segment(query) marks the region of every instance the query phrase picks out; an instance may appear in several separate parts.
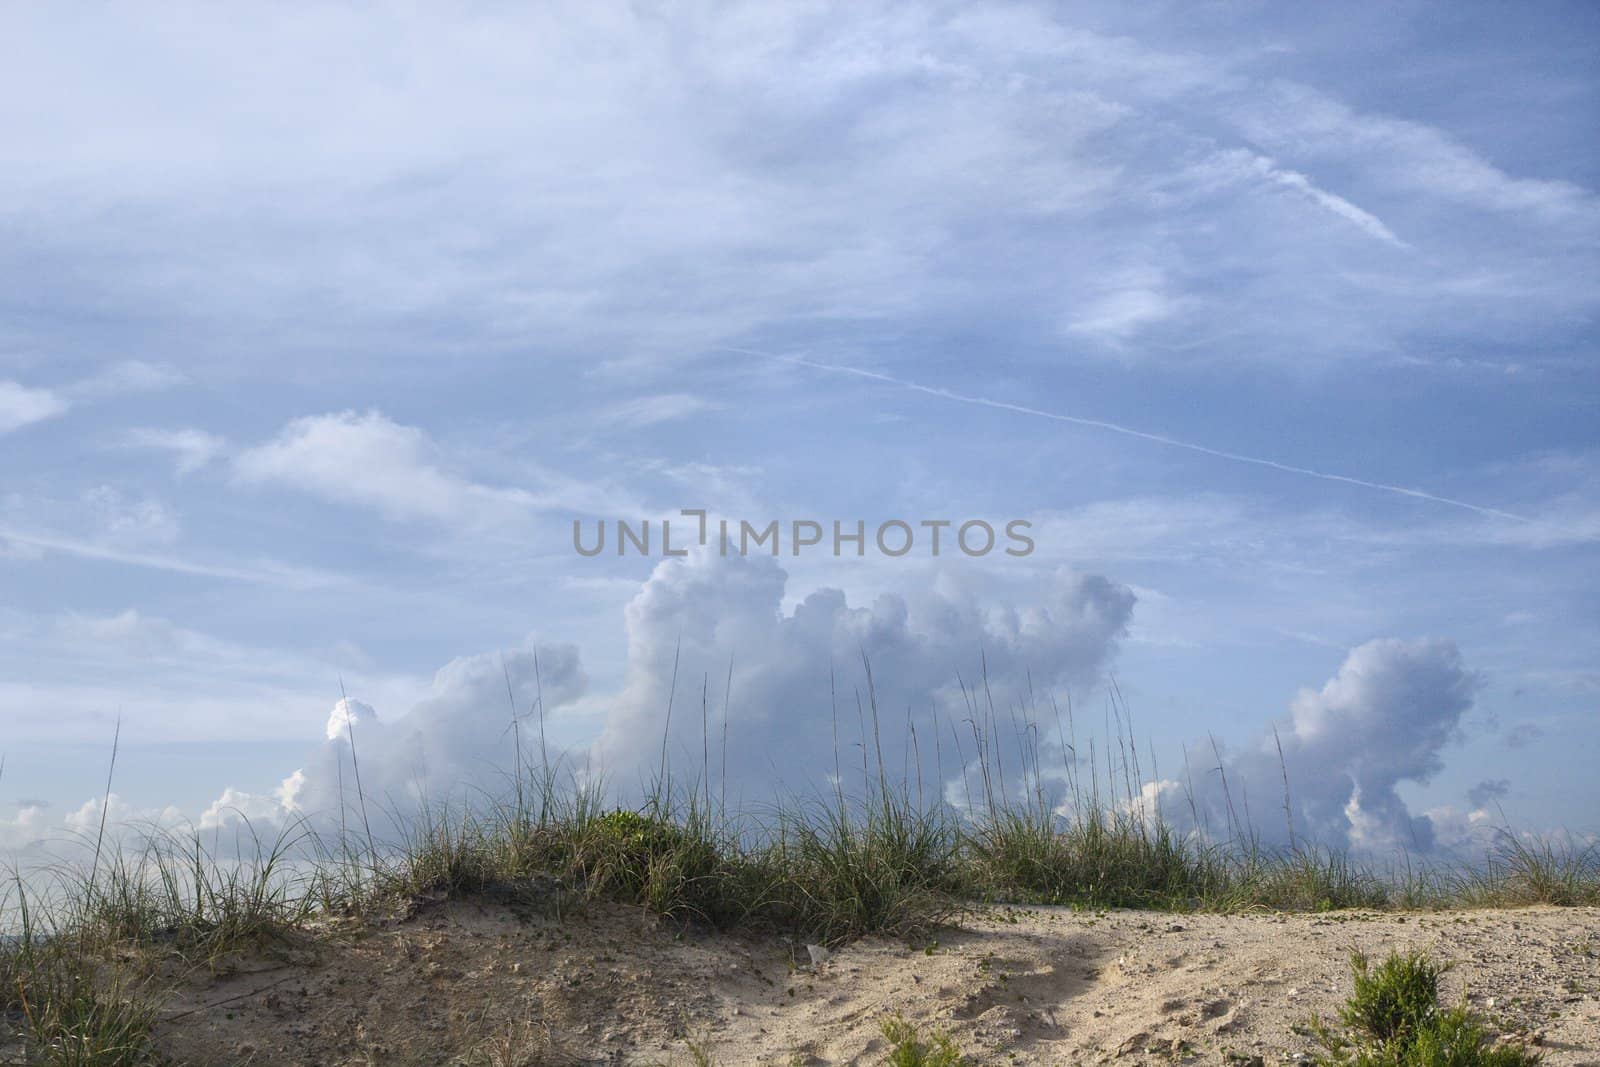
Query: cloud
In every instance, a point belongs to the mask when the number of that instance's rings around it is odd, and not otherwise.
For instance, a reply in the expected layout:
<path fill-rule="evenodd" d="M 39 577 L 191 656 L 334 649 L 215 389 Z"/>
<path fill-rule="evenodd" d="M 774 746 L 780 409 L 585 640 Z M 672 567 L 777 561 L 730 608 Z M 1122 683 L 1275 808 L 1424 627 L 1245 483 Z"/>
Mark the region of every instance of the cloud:
<path fill-rule="evenodd" d="M 5 723 L 0 755 L 10 746 L 13 759 L 27 747 L 49 743 L 103 742 L 110 736 L 119 712 L 128 726 L 123 739 L 156 744 L 177 741 L 240 746 L 242 752 L 261 739 L 319 739 L 329 701 L 338 694 L 341 677 L 374 704 L 407 707 L 426 686 L 427 679 L 398 666 L 372 662 L 302 630 L 292 635 L 260 633 L 251 620 L 212 621 L 218 630 L 195 629 L 196 613 L 175 607 L 174 618 L 135 608 L 106 613 L 67 611 L 34 615 L 0 612 L 0 720 Z M 367 601 L 362 614 L 382 613 Z M 203 780 L 205 767 L 196 763 L 196 774 Z M 280 774 L 289 768 L 265 767 Z"/>
<path fill-rule="evenodd" d="M 62 393 L 75 404 L 125 394 L 158 391 L 186 384 L 190 380 L 183 372 L 171 366 L 132 360 L 108 364 L 89 377 L 75 382 L 63 388 Z"/>
<path fill-rule="evenodd" d="M 396 423 L 376 411 L 346 412 L 296 418 L 274 439 L 239 454 L 233 468 L 243 482 L 277 485 L 300 490 L 334 503 L 370 507 L 394 519 L 473 524 L 511 520 L 525 516 L 533 501 L 523 492 L 480 485 L 446 468 L 436 446 L 421 429 Z"/>
<path fill-rule="evenodd" d="M 67 403 L 53 392 L 47 390 L 28 388 L 10 380 L 0 380 L 0 434 L 12 432 L 25 426 L 57 416 L 65 412 L 68 407 Z"/>
<path fill-rule="evenodd" d="M 0 849 L 18 851 L 29 848 L 35 848 L 52 834 L 62 833 L 62 820 L 51 817 L 47 805 L 23 801 L 18 804 L 15 814 L 7 818 L 0 818 Z"/>
<path fill-rule="evenodd" d="M 135 428 L 124 435 L 123 442 L 127 447 L 166 452 L 172 455 L 179 475 L 192 473 L 205 467 L 226 450 L 227 442 L 222 438 L 198 429 L 167 430 L 148 428 Z"/>
<path fill-rule="evenodd" d="M 1544 734 L 1543 729 L 1535 724 L 1525 723 L 1514 726 L 1503 735 L 1502 742 L 1508 749 L 1516 750 L 1526 748 L 1542 738 Z"/>
<path fill-rule="evenodd" d="M 0 498 L 0 537 L 43 548 L 54 538 L 48 533 L 30 537 L 28 530 L 60 530 L 67 539 L 79 539 L 107 550 L 138 551 L 175 542 L 182 528 L 178 514 L 166 503 L 152 496 L 134 496 L 104 483 L 81 491 L 74 499 L 56 499 L 9 494 Z"/>
<path fill-rule="evenodd" d="M 330 714 L 326 728 L 326 736 L 329 741 L 336 741 L 347 738 L 358 729 L 364 734 L 368 726 L 378 722 L 376 711 L 370 705 L 347 698 L 340 699 Z"/>
<path fill-rule="evenodd" d="M 1500 800 L 1508 796 L 1511 790 L 1511 785 L 1509 779 L 1500 779 L 1484 780 L 1469 788 L 1466 795 L 1472 809 L 1483 809 L 1493 802 Z"/>
<path fill-rule="evenodd" d="M 1397 792 L 1402 783 L 1426 784 L 1443 767 L 1442 750 L 1458 736 L 1462 717 L 1471 707 L 1480 681 L 1464 667 L 1456 647 L 1448 641 L 1379 639 L 1353 648 L 1335 675 L 1320 690 L 1304 689 L 1291 702 L 1289 718 L 1248 748 L 1215 759 L 1209 747 L 1191 749 L 1189 765 L 1180 779 L 1155 783 L 1164 815 L 1184 826 L 1198 816 L 1202 829 L 1217 839 L 1253 833 L 1270 843 L 1287 842 L 1288 822 L 1281 818 L 1285 774 L 1297 841 L 1337 848 L 1428 851 L 1437 843 L 1430 816 L 1413 814 Z"/>
<path fill-rule="evenodd" d="M 1600 506 L 1581 498 L 1567 496 L 1552 501 L 1541 514 L 1526 522 L 1490 522 L 1461 533 L 1462 540 L 1476 540 L 1481 543 L 1540 549 L 1600 543 Z"/>
<path fill-rule="evenodd" d="M 112 364 L 88 378 L 49 389 L 28 387 L 10 379 L 0 379 L 0 434 L 9 433 L 35 423 L 63 415 L 76 405 L 119 394 L 167 388 L 187 380 L 179 372 L 170 368 L 134 361 Z"/>
<path fill-rule="evenodd" d="M 437 671 L 425 696 L 406 712 L 387 720 L 374 708 L 354 698 L 342 698 L 329 714 L 325 742 L 311 753 L 306 763 L 284 781 L 277 800 L 291 812 L 328 824 L 343 808 L 347 818 L 356 816 L 358 775 L 373 820 L 410 819 L 425 804 L 504 797 L 514 770 L 512 715 L 513 703 L 529 758 L 537 758 L 539 699 L 546 719 L 561 715 L 585 692 L 588 682 L 575 645 L 538 643 L 531 638 L 518 648 L 457 658 Z M 247 794 L 239 794 L 247 810 L 268 810 Z"/>
<path fill-rule="evenodd" d="M 114 19 L 106 30 L 158 66 L 87 82 L 66 60 L 77 29 L 48 13 L 16 15 L 13 36 L 52 42 L 6 72 L 20 87 L 58 87 L 52 123 L 18 117 L 0 163 L 22 265 L 71 247 L 73 274 L 14 278 L 55 305 L 91 292 L 113 313 L 296 323 L 282 359 L 307 361 L 372 323 L 420 325 L 409 345 L 455 359 L 533 349 L 640 366 L 681 365 L 707 346 L 794 325 L 879 322 L 902 337 L 957 320 L 1007 324 L 995 346 L 1069 328 L 1069 340 L 1151 340 L 1126 354 L 1154 360 L 1182 345 L 1217 359 L 1307 363 L 1414 348 L 1415 337 L 1477 338 L 1485 316 L 1542 335 L 1588 319 L 1596 294 L 1576 268 L 1593 247 L 1573 232 L 1558 247 L 1523 225 L 1592 215 L 1593 196 L 1575 184 L 1518 178 L 1438 128 L 1359 112 L 1308 85 L 1258 76 L 1269 47 L 1163 47 L 1158 28 L 1070 10 L 1018 3 L 975 14 L 865 3 L 819 11 L 596 13 L 577 5 L 448 16 L 416 9 L 383 29 L 337 13 L 287 20 L 197 18 L 188 32 L 206 47 L 174 51 L 157 25 Z M 1193 200 L 1183 177 L 1196 163 L 1242 142 L 1233 180 Z M 1100 289 L 1130 247 L 1164 283 Z M 1449 293 L 1446 287 L 1486 273 L 1508 282 L 1487 292 Z M 1329 226 L 1283 225 L 1298 201 L 1313 205 Z M 144 207 L 135 226 L 101 208 L 132 200 Z M 1392 256 L 1400 232 L 1434 258 Z M 396 83 L 381 57 L 396 56 L 415 76 Z M 1481 228 L 1479 213 L 1509 206 L 1522 210 Z M 261 96 L 260 85 L 301 84 L 305 93 Z M 1345 230 L 1374 240 L 1329 241 Z"/>
<path fill-rule="evenodd" d="M 56 859 L 78 850 L 88 851 L 94 848 L 103 822 L 108 849 L 139 835 L 186 829 L 191 823 L 176 806 L 135 807 L 114 791 L 102 797 L 91 798 L 59 818 L 52 817 L 46 805 L 23 802 L 11 818 L 0 818 L 0 850 L 15 854 L 28 852 L 47 855 Z"/>
<path fill-rule="evenodd" d="M 950 746 L 950 726 L 968 715 L 958 676 L 975 686 L 987 665 L 987 683 L 1002 714 L 1021 703 L 1030 681 L 1042 693 L 1058 686 L 1086 687 L 1096 681 L 1127 629 L 1135 599 L 1131 591 L 1100 576 L 1061 571 L 1043 581 L 1033 602 L 1013 605 L 986 604 L 963 589 L 943 581 L 906 595 L 882 593 L 870 605 L 852 606 L 838 588 L 818 588 L 784 611 L 788 574 L 770 558 L 726 558 L 698 553 L 659 564 L 626 609 L 628 656 L 623 690 L 606 708 L 606 720 L 591 755 L 594 765 L 626 787 L 656 776 L 664 737 L 668 759 L 681 778 L 699 775 L 706 746 L 700 708 L 703 687 L 710 703 L 714 777 L 728 766 L 731 792 L 769 799 L 776 784 L 802 793 L 825 788 L 837 765 L 847 769 L 849 789 L 858 789 L 862 738 L 856 700 L 875 691 L 882 721 L 871 731 L 881 738 L 889 775 L 908 783 L 921 773 L 933 796 L 935 746 Z M 837 698 L 841 751 L 835 749 L 832 684 Z M 956 755 L 945 755 L 946 771 L 956 770 Z M 726 706 L 726 757 L 721 751 Z M 919 747 L 924 767 L 913 765 Z M 918 732 L 914 746 L 907 723 Z"/>
<path fill-rule="evenodd" d="M 1421 123 L 1380 114 L 1361 113 L 1325 93 L 1301 84 L 1278 82 L 1235 113 L 1241 129 L 1260 142 L 1306 155 L 1343 160 L 1359 159 L 1389 181 L 1408 190 L 1498 212 L 1525 212 L 1553 221 L 1595 223 L 1599 205 L 1591 192 L 1570 181 L 1514 177 L 1442 130 Z"/>
<path fill-rule="evenodd" d="M 171 509 L 160 501 L 148 498 L 130 500 L 117 489 L 102 485 L 87 491 L 83 498 L 100 538 L 107 542 L 127 546 L 151 544 L 169 544 L 177 539 L 180 529 L 178 517 Z"/>
<path fill-rule="evenodd" d="M 1081 308 L 1075 309 L 1067 326 L 1067 333 L 1085 336 L 1108 343 L 1119 343 L 1129 340 L 1147 327 L 1178 315 L 1192 302 L 1189 298 L 1173 296 L 1160 270 L 1145 269 L 1121 272 L 1103 286 L 1096 286 L 1097 292 L 1086 300 Z"/>
<path fill-rule="evenodd" d="M 1191 562 L 1202 556 L 1216 557 L 1241 552 L 1260 528 L 1260 521 L 1241 500 L 1216 494 L 1199 494 L 1184 496 L 1148 496 L 1115 498 L 1088 502 L 1072 509 L 1043 512 L 1034 521 L 1041 549 L 1063 558 L 1128 561 L 1151 560 Z"/>
<path fill-rule="evenodd" d="M 539 644 L 458 659 L 438 672 L 425 699 L 394 720 L 354 698 L 333 706 L 324 741 L 272 797 L 233 792 L 205 818 L 226 823 L 225 808 L 261 816 L 354 819 L 357 800 L 350 724 L 367 803 L 385 821 L 408 818 L 423 802 L 499 795 L 510 781 L 511 700 L 523 721 L 523 744 L 533 759 L 538 657 L 548 722 L 563 722 L 587 707 L 603 714 L 599 737 L 573 764 L 627 796 L 645 787 L 665 767 L 676 783 L 727 791 L 730 806 L 830 790 L 836 772 L 851 793 L 876 783 L 880 750 L 888 779 L 962 806 L 964 768 L 974 775 L 970 694 L 980 692 L 978 716 L 993 699 L 999 764 L 1019 782 L 1017 709 L 1098 685 L 1132 618 L 1133 592 L 1097 576 L 1060 572 L 1027 604 L 985 605 L 946 582 L 854 607 L 837 588 L 819 588 L 784 607 L 788 576 L 774 560 L 697 554 L 659 563 L 626 609 L 627 668 L 620 692 L 590 699 L 576 647 Z M 1183 830 L 1193 814 L 1214 839 L 1250 832 L 1269 845 L 1289 840 L 1280 807 L 1286 773 L 1297 842 L 1351 850 L 1425 852 L 1469 839 L 1447 809 L 1414 814 L 1398 794 L 1402 783 L 1427 784 L 1437 773 L 1480 684 L 1450 642 L 1383 639 L 1355 647 L 1325 685 L 1297 693 L 1277 731 L 1218 761 L 1197 746 L 1178 778 L 1145 783 L 1144 800 Z M 1509 782 L 1481 782 L 1469 794 L 1475 809 L 1507 793 Z M 1053 737 L 1036 737 L 1046 766 L 1061 760 Z M 1062 786 L 1047 772 L 1046 789 Z"/>
<path fill-rule="evenodd" d="M 392 520 L 428 522 L 460 531 L 520 536 L 537 513 L 557 512 L 565 519 L 577 514 L 636 515 L 649 513 L 631 496 L 616 493 L 605 483 L 574 479 L 530 462 L 518 467 L 540 483 L 534 488 L 490 486 L 476 481 L 457 469 L 424 429 L 395 422 L 378 411 L 350 411 L 295 418 L 272 441 L 239 452 L 232 465 L 240 483 L 278 486 L 303 492 L 331 503 L 369 508 Z"/>
<path fill-rule="evenodd" d="M 638 397 L 604 408 L 595 418 L 601 424 L 633 428 L 640 428 L 691 417 L 698 414 L 719 410 L 722 406 L 698 396 L 682 393 L 666 393 Z"/>
<path fill-rule="evenodd" d="M 1278 166 L 1271 158 L 1244 150 L 1223 153 L 1224 158 L 1242 167 L 1245 171 L 1280 187 L 1289 189 L 1305 197 L 1318 206 L 1347 221 L 1370 236 L 1398 248 L 1410 248 L 1407 244 L 1398 238 L 1382 220 L 1347 200 L 1317 186 L 1304 174 Z"/>
<path fill-rule="evenodd" d="M 166 618 L 129 608 L 110 616 L 71 612 L 56 617 L 46 630 L 51 645 L 82 654 L 81 650 L 90 649 L 96 662 L 103 664 L 120 658 L 130 663 L 184 667 L 192 678 L 228 672 L 260 675 L 273 674 L 286 678 L 319 666 L 316 661 L 293 657 L 258 646 L 237 643 L 200 632 Z"/>
<path fill-rule="evenodd" d="M 360 699 L 342 698 L 332 706 L 320 744 L 308 738 L 306 760 L 269 793 L 229 787 L 198 817 L 199 830 L 227 828 L 248 819 L 266 836 L 302 817 L 323 830 L 337 826 L 360 819 L 363 797 L 375 834 L 389 834 L 430 803 L 503 796 L 516 762 L 510 754 L 512 700 L 530 759 L 537 758 L 539 699 L 547 719 L 565 715 L 589 684 L 573 645 L 536 643 L 532 638 L 517 648 L 455 659 L 440 669 L 410 709 L 387 720 Z M 68 618 L 61 623 L 70 638 L 115 644 L 136 655 L 166 659 L 176 655 L 195 658 L 191 670 L 204 675 L 218 656 L 241 661 L 248 650 L 222 644 L 159 620 L 129 612 L 110 618 Z M 98 827 L 100 801 L 94 799 L 63 817 L 51 817 L 42 806 L 23 806 L 13 818 L 0 820 L 0 849 L 62 843 Z M 190 825 L 175 808 L 134 809 L 113 794 L 106 818 L 116 831 Z M 268 708 L 243 708 L 235 691 L 230 713 L 246 710 L 271 714 L 280 725 L 292 707 L 282 688 L 274 688 Z M 206 682 L 207 693 L 190 712 L 202 717 L 218 714 L 214 685 Z M 296 665 L 266 656 L 255 670 L 271 674 Z M 166 693 L 161 707 L 174 715 L 179 695 Z M 0 685 L 0 716 L 12 701 Z M 297 665 L 302 675 L 311 665 L 302 660 Z"/>
<path fill-rule="evenodd" d="M 283 824 L 292 798 L 302 778 L 298 773 L 288 779 L 272 795 L 259 795 L 229 787 L 201 814 L 197 827 L 201 831 L 235 827 L 247 822 L 262 831 Z"/>
<path fill-rule="evenodd" d="M 1428 501 L 1473 512 L 1486 517 L 1522 522 L 1532 522 L 1527 517 L 1419 489 L 1304 467 L 1261 456 L 1233 452 L 1088 416 L 1056 412 L 926 384 L 863 368 L 744 348 L 724 347 L 725 351 L 895 386 L 900 389 L 957 403 L 1013 413 L 1033 418 L 1086 427 L 1241 464 L 1256 466 L 1313 479 L 1353 486 L 1393 495 Z"/>
<path fill-rule="evenodd" d="M 676 781 L 703 780 L 702 760 L 709 746 L 719 789 L 725 764 L 730 795 L 764 802 L 783 790 L 827 790 L 839 758 L 852 772 L 846 787 L 856 790 L 863 751 L 855 694 L 870 701 L 862 660 L 870 661 L 881 720 L 872 730 L 882 745 L 887 772 L 909 785 L 921 775 L 930 801 L 940 789 L 936 754 L 942 747 L 945 773 L 959 781 L 959 763 L 949 733 L 967 713 L 956 675 L 965 671 L 972 686 L 986 682 L 999 708 L 1013 707 L 1034 687 L 1087 686 L 1096 681 L 1127 627 L 1135 599 L 1130 591 L 1098 576 L 1059 572 L 1028 605 L 986 605 L 954 588 L 936 587 L 907 598 L 882 594 L 868 607 L 851 607 L 840 589 L 818 588 L 785 612 L 786 573 L 770 558 L 741 559 L 698 552 L 687 559 L 660 562 L 626 609 L 627 672 L 620 692 L 586 699 L 588 683 L 576 646 L 527 641 L 519 648 L 459 658 L 437 672 L 425 697 L 395 719 L 352 696 L 333 705 L 322 742 L 272 796 L 233 790 L 205 817 L 213 823 L 230 819 L 229 810 L 273 818 L 308 817 L 323 824 L 356 817 L 356 775 L 374 820 L 409 819 L 422 803 L 504 796 L 514 768 L 511 716 L 514 703 L 527 758 L 539 760 L 539 699 L 550 733 L 570 733 L 569 723 L 586 708 L 602 715 L 600 738 L 566 764 L 629 796 L 658 773 L 663 740 Z M 835 753 L 829 672 L 836 676 L 842 750 Z M 702 681 L 708 731 L 702 733 Z M 724 690 L 731 662 L 732 692 Z"/>
<path fill-rule="evenodd" d="M 32 558 L 51 552 L 78 558 L 179 574 L 295 589 L 348 585 L 348 579 L 335 573 L 268 560 L 252 560 L 239 563 L 199 560 L 188 555 L 146 551 L 107 544 L 77 535 L 0 525 L 0 552 L 15 554 L 22 558 Z"/>

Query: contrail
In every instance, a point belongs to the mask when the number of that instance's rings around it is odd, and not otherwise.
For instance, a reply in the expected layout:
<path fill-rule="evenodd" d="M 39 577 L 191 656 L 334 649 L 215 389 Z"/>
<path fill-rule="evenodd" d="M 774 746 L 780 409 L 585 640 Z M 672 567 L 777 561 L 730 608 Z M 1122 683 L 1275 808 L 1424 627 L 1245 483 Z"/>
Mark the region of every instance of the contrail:
<path fill-rule="evenodd" d="M 1527 523 L 1535 521 L 1529 517 L 1408 487 L 1363 479 L 1290 464 L 1267 458 L 1227 451 L 1102 420 L 1060 413 L 958 392 L 860 368 L 729 346 L 715 346 L 719 350 L 871 380 L 951 401 L 1098 429 L 1204 455 L 1337 483 L 1345 484 L 1450 506 L 1483 515 Z"/>

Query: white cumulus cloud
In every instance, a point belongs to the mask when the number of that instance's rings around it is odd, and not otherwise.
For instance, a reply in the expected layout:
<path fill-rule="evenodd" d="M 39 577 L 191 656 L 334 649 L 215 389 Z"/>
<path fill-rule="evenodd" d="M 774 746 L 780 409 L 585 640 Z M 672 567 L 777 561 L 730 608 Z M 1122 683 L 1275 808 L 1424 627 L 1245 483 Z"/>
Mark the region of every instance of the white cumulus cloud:
<path fill-rule="evenodd" d="M 1411 812 L 1397 790 L 1402 783 L 1427 784 L 1443 767 L 1443 750 L 1458 737 L 1463 716 L 1472 706 L 1480 680 L 1464 666 L 1456 646 L 1449 641 L 1379 639 L 1352 649 L 1336 674 L 1319 689 L 1304 689 L 1291 701 L 1289 718 L 1248 748 L 1216 758 L 1209 746 L 1189 750 L 1190 762 L 1181 778 L 1160 783 L 1164 816 L 1184 823 L 1197 816 L 1213 838 L 1252 833 L 1273 844 L 1287 841 L 1290 823 L 1283 810 L 1285 774 L 1295 833 L 1300 844 L 1379 851 L 1432 849 L 1438 840 L 1430 816 Z"/>
<path fill-rule="evenodd" d="M 728 707 L 726 763 L 731 792 L 766 799 L 776 785 L 803 793 L 826 786 L 838 758 L 850 789 L 860 782 L 862 733 L 876 733 L 894 783 L 914 781 L 918 754 L 930 795 L 936 775 L 936 746 L 943 746 L 946 776 L 959 777 L 949 730 L 967 714 L 960 685 L 979 685 L 984 670 L 1001 715 L 1021 702 L 1030 680 L 1038 690 L 1094 683 L 1126 631 L 1136 598 L 1129 589 L 1099 576 L 1062 570 L 1042 586 L 1033 602 L 1015 605 L 986 603 L 966 591 L 939 583 L 906 595 L 884 593 L 869 604 L 852 606 L 840 588 L 820 588 L 785 610 L 786 572 L 770 558 L 723 558 L 707 553 L 660 563 L 626 610 L 628 661 L 624 689 L 610 705 L 592 761 L 624 787 L 657 774 L 664 735 L 669 763 L 680 779 L 698 774 L 709 746 L 712 777 L 719 778 L 724 764 L 722 709 Z M 880 713 L 879 726 L 863 729 L 856 698 L 869 703 L 874 692 Z M 841 749 L 836 752 L 830 678 L 837 697 Z M 712 708 L 701 716 L 702 691 Z M 667 723 L 669 699 L 676 709 Z"/>
<path fill-rule="evenodd" d="M 486 488 L 446 469 L 431 439 L 421 429 L 396 423 L 379 412 L 343 412 L 293 419 L 275 439 L 241 453 L 234 464 L 238 476 L 248 482 L 272 483 L 298 489 L 334 502 L 372 507 L 393 518 L 462 521 L 489 511 L 515 510 L 523 501 L 516 491 Z"/>

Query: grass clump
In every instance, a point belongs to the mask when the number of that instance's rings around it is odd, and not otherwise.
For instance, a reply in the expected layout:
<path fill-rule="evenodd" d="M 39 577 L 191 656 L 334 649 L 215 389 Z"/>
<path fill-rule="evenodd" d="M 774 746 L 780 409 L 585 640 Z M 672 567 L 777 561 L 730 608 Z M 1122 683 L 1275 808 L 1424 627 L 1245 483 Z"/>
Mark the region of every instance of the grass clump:
<path fill-rule="evenodd" d="M 389 905 L 488 892 L 561 912 L 561 902 L 606 900 L 643 906 L 659 914 L 726 928 L 746 921 L 766 899 L 763 857 L 742 846 L 732 825 L 709 818 L 705 808 L 693 798 L 680 807 L 660 795 L 635 808 L 605 807 L 599 788 L 583 786 L 566 793 L 545 793 L 548 803 L 534 810 L 509 805 L 428 811 L 405 832 L 400 846 L 381 850 L 372 862 L 362 891 L 348 894 L 357 908 L 381 909 Z"/>
<path fill-rule="evenodd" d="M 1215 857 L 1224 872 L 1213 880 L 1216 890 L 1203 904 L 1223 911 L 1259 907 L 1282 911 L 1327 911 L 1350 908 L 1392 908 L 1406 883 L 1385 880 L 1372 871 L 1358 865 L 1343 853 L 1304 845 L 1288 850 L 1268 850 L 1252 845 Z"/>
<path fill-rule="evenodd" d="M 1493 905 L 1520 905 L 1591 906 L 1600 905 L 1600 842 L 1584 848 L 1559 849 L 1547 842 L 1531 842 L 1503 830 L 1482 876 L 1465 882 L 1458 893 L 1469 902 L 1485 901 Z"/>
<path fill-rule="evenodd" d="M 235 841 L 238 858 L 224 858 L 205 845 L 198 833 L 183 835 L 161 831 L 147 833 L 139 850 L 108 849 L 86 877 L 81 872 L 59 871 L 69 902 L 64 923 L 79 940 L 97 940 L 107 945 L 148 946 L 159 943 L 205 961 L 242 948 L 262 945 L 304 925 L 318 910 L 318 895 L 291 869 L 290 858 L 304 833 L 294 827 L 263 843 L 245 827 L 247 841 Z"/>
<path fill-rule="evenodd" d="M 150 1036 L 159 1009 L 137 981 L 121 973 L 91 975 L 89 960 L 57 957 L 31 965 L 19 985 L 16 1000 L 25 1025 L 24 1038 L 31 1061 L 58 1067 L 131 1067 L 151 1061 Z"/>
<path fill-rule="evenodd" d="M 144 983 L 118 963 L 107 960 L 97 945 L 69 935 L 45 937 L 34 928 L 26 894 L 18 882 L 18 906 L 22 919 L 21 932 L 0 944 L 0 1041 L 13 1038 L 21 1044 L 22 1063 L 67 1067 L 130 1067 L 151 1062 L 150 1036 L 160 1007 Z"/>
<path fill-rule="evenodd" d="M 822 943 L 835 942 L 870 933 L 912 936 L 926 932 L 954 914 L 960 874 L 959 835 L 941 814 L 919 810 L 904 799 L 890 795 L 876 798 L 856 817 L 842 804 L 812 812 L 792 811 L 784 817 L 778 839 L 767 852 L 769 866 L 777 872 L 766 911 L 780 924 L 791 926 Z"/>
<path fill-rule="evenodd" d="M 366 906 L 488 892 L 528 899 L 545 896 L 637 904 L 664 916 L 713 926 L 781 930 L 829 944 L 872 933 L 913 935 L 930 929 L 954 913 L 953 900 L 961 893 L 961 836 L 943 812 L 920 811 L 902 798 L 876 798 L 862 810 L 792 807 L 781 811 L 770 830 L 716 816 L 696 793 L 672 802 L 662 791 L 635 808 L 604 807 L 597 789 L 582 789 L 556 810 L 529 815 L 510 808 L 483 815 L 433 813 L 378 865 Z"/>
<path fill-rule="evenodd" d="M 926 1037 L 900 1014 L 896 1013 L 881 1023 L 881 1032 L 891 1046 L 882 1062 L 887 1067 L 963 1067 L 967 1062 L 949 1036 L 939 1031 Z"/>
<path fill-rule="evenodd" d="M 1164 825 L 1151 826 L 1126 815 L 1091 810 L 1069 823 L 1047 811 L 998 811 L 970 832 L 970 846 L 979 882 L 990 895 L 1016 901 L 1100 907 L 1173 907 L 1206 897 L 1216 877 L 1205 857 L 1192 851 Z"/>
<path fill-rule="evenodd" d="M 1443 1009 L 1439 1002 L 1438 980 L 1448 966 L 1436 964 L 1420 953 L 1392 953 L 1374 969 L 1360 953 L 1352 957 L 1354 991 L 1339 1014 L 1346 1030 L 1337 1032 L 1315 1019 L 1312 1026 L 1322 1048 L 1315 1061 L 1318 1067 L 1529 1067 L 1540 1062 L 1540 1056 L 1522 1047 L 1497 1044 L 1481 1019 L 1463 1004 Z"/>
<path fill-rule="evenodd" d="M 21 1048 L 21 1063 L 69 1067 L 120 1067 L 155 1062 L 150 1040 L 163 1000 L 151 980 L 161 959 L 175 961 L 180 968 L 212 966 L 223 955 L 270 942 L 307 923 L 318 911 L 317 872 L 294 874 L 287 861 L 300 836 L 292 830 L 264 844 L 249 835 L 247 825 L 227 857 L 204 845 L 197 833 L 185 836 L 152 829 L 131 849 L 96 838 L 94 860 L 86 867 L 67 865 L 38 869 L 27 884 L 19 873 L 0 897 L 0 913 L 11 915 L 16 924 L 0 931 L 0 1045 L 9 1040 Z"/>
<path fill-rule="evenodd" d="M 719 827 L 703 806 L 691 799 L 677 819 L 672 818 L 667 805 L 651 804 L 639 810 L 615 809 L 580 827 L 574 841 L 578 871 L 595 892 L 645 906 L 667 917 L 688 917 L 717 926 L 731 926 L 748 917 L 752 907 L 760 902 L 760 880 L 755 861 L 742 850 L 726 827 Z"/>

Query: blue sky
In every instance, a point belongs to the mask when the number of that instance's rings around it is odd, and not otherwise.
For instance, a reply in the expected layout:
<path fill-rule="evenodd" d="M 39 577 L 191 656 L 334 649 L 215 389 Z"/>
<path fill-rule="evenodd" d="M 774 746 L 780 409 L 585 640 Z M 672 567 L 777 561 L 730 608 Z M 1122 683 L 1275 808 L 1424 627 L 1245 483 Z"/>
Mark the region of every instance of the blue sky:
<path fill-rule="evenodd" d="M 629 778 L 659 743 L 668 645 L 685 644 L 693 686 L 736 666 L 728 717 L 753 783 L 793 754 L 789 778 L 812 780 L 808 741 L 828 730 L 828 663 L 871 647 L 897 700 L 934 708 L 983 654 L 1013 683 L 1031 674 L 1097 710 L 1112 673 L 1169 770 L 1211 732 L 1244 768 L 1275 721 L 1300 739 L 1308 804 L 1332 841 L 1384 841 L 1424 820 L 1446 841 L 1488 809 L 1522 827 L 1600 832 L 1600 794 L 1583 755 L 1600 743 L 1600 367 L 1594 353 L 1600 290 L 1599 13 L 1592 5 L 1365 4 L 1315 12 L 1267 4 L 997 5 L 542 5 L 538 8 L 94 11 L 14 6 L 0 14 L 0 816 L 0 843 L 25 844 L 91 811 L 120 715 L 119 813 L 197 819 L 220 798 L 260 816 L 315 801 L 319 769 L 341 756 L 324 731 L 341 686 L 372 713 L 401 790 L 420 752 L 455 775 L 486 775 L 503 745 L 505 663 L 543 654 L 553 739 Z M 748 520 L 1027 519 L 1035 525 L 1032 557 L 754 560 L 579 559 L 571 522 L 662 517 L 691 506 Z"/>

